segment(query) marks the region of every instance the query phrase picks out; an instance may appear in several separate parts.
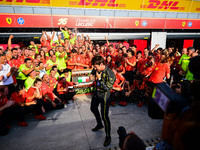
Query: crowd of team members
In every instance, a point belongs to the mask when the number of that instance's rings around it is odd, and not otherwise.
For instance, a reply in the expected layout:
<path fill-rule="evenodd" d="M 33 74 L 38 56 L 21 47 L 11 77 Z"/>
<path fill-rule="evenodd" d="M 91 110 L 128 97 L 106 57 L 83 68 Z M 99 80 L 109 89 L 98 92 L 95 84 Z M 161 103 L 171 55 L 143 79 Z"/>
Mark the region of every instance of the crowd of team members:
<path fill-rule="evenodd" d="M 32 41 L 30 42 L 30 46 L 25 48 L 16 47 L 14 48 L 11 47 L 12 39 L 15 37 L 11 35 L 8 40 L 8 47 L 6 50 L 0 49 L 0 130 L 0 134 L 4 135 L 8 133 L 10 127 L 9 125 L 13 117 L 17 116 L 19 120 L 18 125 L 24 127 L 28 125 L 25 121 L 24 117 L 27 113 L 34 112 L 36 119 L 41 120 L 47 119 L 43 115 L 47 110 L 64 108 L 64 104 L 73 99 L 75 92 L 68 89 L 68 86 L 72 86 L 79 83 L 71 83 L 71 70 L 92 69 L 91 60 L 95 55 L 101 55 L 105 60 L 106 65 L 114 72 L 116 79 L 111 92 L 110 105 L 115 106 L 118 99 L 120 100 L 118 105 L 126 106 L 128 102 L 137 101 L 140 108 L 146 101 L 152 84 L 161 83 L 166 76 L 166 81 L 170 86 L 170 73 L 173 77 L 174 82 L 177 86 L 181 79 L 185 78 L 190 81 L 193 80 L 192 74 L 188 69 L 188 65 L 191 57 L 198 55 L 197 51 L 191 47 L 187 49 L 183 48 L 182 54 L 177 50 L 172 47 L 165 49 L 159 48 L 158 44 L 151 50 L 146 48 L 142 51 L 138 50 L 136 45 L 133 45 L 128 48 L 121 43 L 119 43 L 115 46 L 109 43 L 108 39 L 105 37 L 106 42 L 105 45 L 94 44 L 89 38 L 89 36 L 86 37 L 77 36 L 77 29 L 74 34 L 66 27 L 64 27 L 64 31 L 60 26 L 60 30 L 63 32 L 64 40 L 62 40 L 62 36 L 58 34 L 58 40 L 53 41 L 55 35 L 54 31 L 52 37 L 43 32 L 40 40 L 41 44 L 36 44 Z M 178 88 L 174 89 L 178 92 Z"/>

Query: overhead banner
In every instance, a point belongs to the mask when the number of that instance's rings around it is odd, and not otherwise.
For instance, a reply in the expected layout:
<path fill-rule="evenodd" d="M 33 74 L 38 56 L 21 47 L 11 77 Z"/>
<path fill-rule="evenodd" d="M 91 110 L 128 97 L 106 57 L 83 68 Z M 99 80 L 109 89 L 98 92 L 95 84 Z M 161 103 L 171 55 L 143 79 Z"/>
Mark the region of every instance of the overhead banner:
<path fill-rule="evenodd" d="M 108 9 L 131 10 L 154 11 L 159 11 L 180 12 L 191 12 L 196 13 L 200 12 L 200 0 L 0 0 L 0 5 L 13 5 L 34 6 L 55 7 L 70 7 L 79 8 Z"/>
<path fill-rule="evenodd" d="M 0 22 L 0 27 L 5 27 L 9 28 L 14 27 L 29 27 L 33 28 L 42 27 L 52 27 L 51 16 L 49 15 L 19 15 L 21 14 L 16 15 L 0 14 L 1 21 Z"/>
<path fill-rule="evenodd" d="M 52 16 L 48 15 L 31 15 L 9 14 L 0 14 L 1 21 L 0 22 L 0 27 L 17 27 L 24 28 L 22 27 L 41 28 L 59 28 L 59 26 L 66 26 L 70 28 L 101 28 L 122 29 L 200 29 L 200 19 L 170 19 L 162 18 L 164 19 L 146 18 L 141 18 L 125 17 L 127 18 L 119 17 L 106 17 L 108 18 L 101 17 L 87 16 L 89 17 L 79 16 L 64 16 L 56 15 Z"/>
<path fill-rule="evenodd" d="M 119 17 L 106 17 L 108 18 L 102 17 L 94 17 L 74 16 L 52 16 L 53 18 L 53 27 L 66 26 L 70 28 L 108 28 L 127 29 L 200 29 L 200 20 L 196 19 L 197 20 L 177 19 L 168 19 L 162 18 L 164 19 L 146 18 L 141 18 L 125 17 L 127 18 Z"/>

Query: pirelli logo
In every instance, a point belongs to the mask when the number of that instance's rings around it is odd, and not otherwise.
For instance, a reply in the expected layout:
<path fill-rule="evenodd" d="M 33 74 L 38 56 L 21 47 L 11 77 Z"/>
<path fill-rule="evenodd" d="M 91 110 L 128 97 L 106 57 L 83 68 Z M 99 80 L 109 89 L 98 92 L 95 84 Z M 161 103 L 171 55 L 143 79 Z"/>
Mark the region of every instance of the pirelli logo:
<path fill-rule="evenodd" d="M 120 4 L 116 3 L 116 0 L 80 0 L 78 1 L 69 1 L 69 5 L 73 5 L 78 6 L 76 5 L 81 6 L 96 6 L 105 7 L 105 6 L 113 8 L 112 7 L 116 8 L 114 7 L 126 7 L 126 4 Z"/>

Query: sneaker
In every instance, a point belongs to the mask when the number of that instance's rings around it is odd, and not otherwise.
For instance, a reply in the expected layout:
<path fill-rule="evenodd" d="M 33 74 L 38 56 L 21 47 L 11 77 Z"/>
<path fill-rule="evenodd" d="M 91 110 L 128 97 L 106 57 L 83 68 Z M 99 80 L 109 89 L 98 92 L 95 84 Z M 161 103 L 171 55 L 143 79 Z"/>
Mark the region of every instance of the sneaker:
<path fill-rule="evenodd" d="M 102 126 L 104 125 L 97 125 L 96 127 L 91 130 L 93 131 L 97 131 L 105 127 Z"/>
<path fill-rule="evenodd" d="M 123 105 L 123 101 L 122 100 L 119 104 L 119 105 Z"/>
<path fill-rule="evenodd" d="M 128 105 L 126 104 L 128 103 L 124 101 L 122 104 L 124 106 Z"/>
<path fill-rule="evenodd" d="M 104 145 L 105 147 L 109 145 L 110 145 L 111 140 L 111 136 L 106 136 L 105 138 Z"/>
<path fill-rule="evenodd" d="M 18 124 L 16 125 L 23 127 L 27 127 L 29 125 L 25 122 L 18 122 Z"/>
<path fill-rule="evenodd" d="M 137 107 L 141 107 L 145 104 L 142 102 L 141 102 L 137 105 Z"/>
<path fill-rule="evenodd" d="M 46 117 L 41 114 L 42 115 L 35 115 L 35 119 L 42 120 L 46 120 Z"/>

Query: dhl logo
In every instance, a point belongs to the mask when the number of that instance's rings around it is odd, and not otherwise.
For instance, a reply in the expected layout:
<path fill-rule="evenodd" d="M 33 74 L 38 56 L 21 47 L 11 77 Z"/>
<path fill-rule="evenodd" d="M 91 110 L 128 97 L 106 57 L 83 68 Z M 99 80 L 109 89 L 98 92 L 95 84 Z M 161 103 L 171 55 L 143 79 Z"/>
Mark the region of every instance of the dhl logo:
<path fill-rule="evenodd" d="M 149 5 L 141 5 L 141 8 L 158 9 L 163 9 L 168 10 L 166 9 L 175 10 L 183 10 L 186 8 L 182 7 L 177 7 L 177 6 L 179 3 L 179 1 L 167 1 L 153 0 L 149 0 Z"/>
<path fill-rule="evenodd" d="M 73 5 L 86 6 L 98 6 L 105 7 L 103 6 L 114 7 L 126 7 L 126 4 L 118 4 L 117 5 L 116 0 L 81 0 L 77 1 L 69 1 L 69 5 Z"/>
<path fill-rule="evenodd" d="M 46 4 L 50 4 L 50 0 L 0 0 L 0 3 L 2 1 L 7 2 L 11 2 L 20 3 L 24 2 L 28 3 L 32 3 L 37 4 L 35 3 Z"/>

